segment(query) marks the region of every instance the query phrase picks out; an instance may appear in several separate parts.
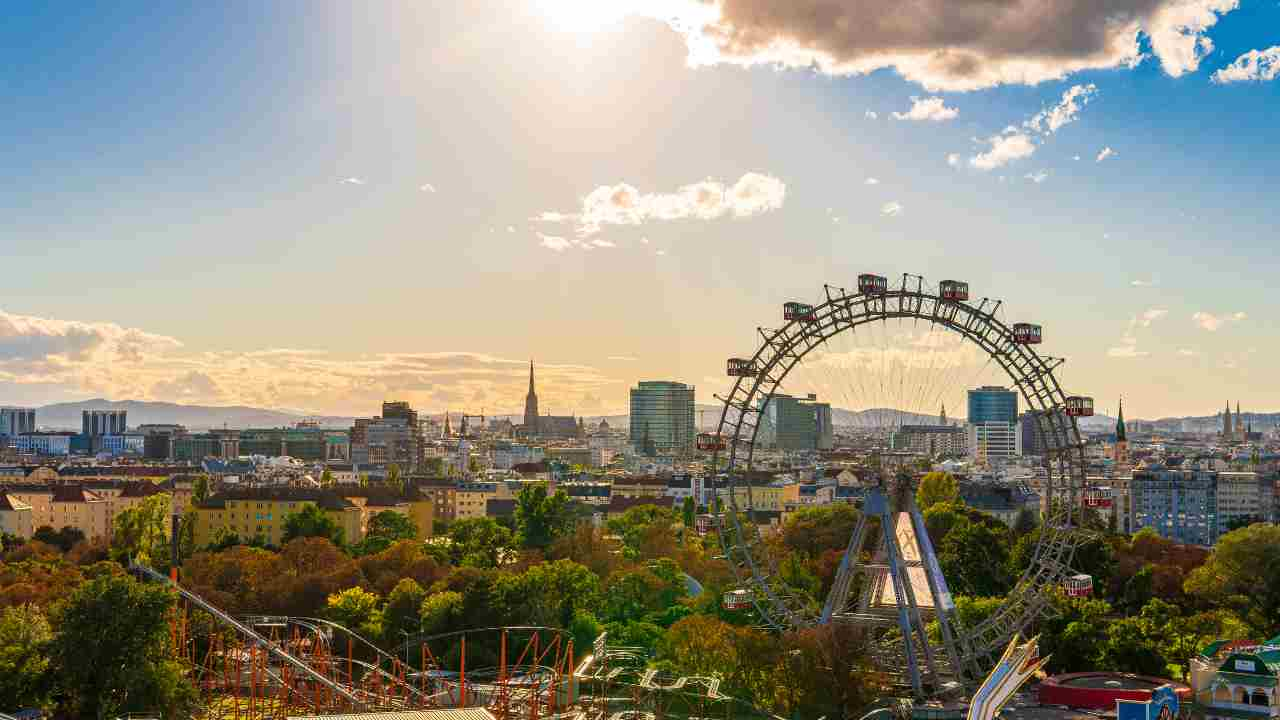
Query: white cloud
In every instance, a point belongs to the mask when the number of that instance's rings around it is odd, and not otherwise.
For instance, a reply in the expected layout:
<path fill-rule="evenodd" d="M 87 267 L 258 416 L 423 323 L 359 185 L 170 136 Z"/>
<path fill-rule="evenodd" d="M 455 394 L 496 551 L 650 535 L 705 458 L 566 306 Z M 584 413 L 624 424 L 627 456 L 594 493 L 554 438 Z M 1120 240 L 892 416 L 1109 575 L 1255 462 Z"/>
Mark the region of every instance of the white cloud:
<path fill-rule="evenodd" d="M 1178 355 L 1186 357 L 1190 357 L 1199 356 L 1200 352 L 1195 350 L 1183 348 L 1178 350 L 1177 353 Z"/>
<path fill-rule="evenodd" d="M 1137 349 L 1137 339 L 1132 336 L 1126 336 L 1121 338 L 1121 344 L 1108 349 L 1107 356 L 1115 358 L 1135 358 L 1148 356 L 1149 352 Z"/>
<path fill-rule="evenodd" d="M 1039 143 L 1055 134 L 1063 127 L 1075 121 L 1081 110 L 1097 93 L 1095 84 L 1073 86 L 1064 92 L 1058 103 L 1033 115 L 1019 126 L 1009 125 L 1000 134 L 989 137 L 984 142 L 989 146 L 988 150 L 970 158 L 970 165 L 981 170 L 988 171 L 1008 164 L 1013 161 L 1031 156 L 1036 152 Z"/>
<path fill-rule="evenodd" d="M 579 213 L 542 212 L 536 218 L 546 222 L 562 222 L 573 218 L 577 224 L 577 231 L 580 236 L 594 235 L 607 225 L 639 225 L 647 222 L 687 219 L 711 220 L 729 215 L 740 218 L 749 217 L 778 209 L 784 204 L 786 185 L 776 177 L 749 171 L 731 186 L 710 179 L 680 187 L 676 192 L 644 194 L 627 183 L 601 186 L 590 192 L 583 200 Z"/>
<path fill-rule="evenodd" d="M 928 90 L 966 91 L 1006 84 L 1034 84 L 1061 79 L 1080 71 L 1133 67 L 1145 59 L 1140 44 L 1144 33 L 1164 71 L 1174 77 L 1194 70 L 1213 46 L 1207 35 L 1220 16 L 1235 9 L 1239 0 L 1111 0 L 1104 2 L 1045 0 L 1001 3 L 995 10 L 988 0 L 920 0 L 904 3 L 893 0 L 722 0 L 669 0 L 635 5 L 634 11 L 666 21 L 686 39 L 691 66 L 731 63 L 811 69 L 831 75 L 859 75 L 890 68 Z"/>
<path fill-rule="evenodd" d="M 881 214 L 890 217 L 896 217 L 902 214 L 904 207 L 899 203 L 895 201 L 884 203 L 881 208 Z"/>
<path fill-rule="evenodd" d="M 1201 328 L 1207 331 L 1214 332 L 1227 325 L 1239 322 L 1246 320 L 1248 316 L 1245 312 L 1238 312 L 1230 314 L 1216 315 L 1202 311 L 1192 314 L 1192 321 Z"/>
<path fill-rule="evenodd" d="M 1082 158 L 1081 157 L 1080 155 L 1074 155 L 1073 158 L 1073 160 L 1078 161 Z"/>
<path fill-rule="evenodd" d="M 1033 131 L 1047 135 L 1055 134 L 1062 127 L 1075 121 L 1078 117 L 1080 110 L 1090 101 L 1097 91 L 1096 85 L 1091 84 L 1086 85 L 1076 85 L 1065 91 L 1059 103 L 1051 108 L 1041 111 L 1025 122 L 1024 127 Z"/>
<path fill-rule="evenodd" d="M 655 254 L 658 256 L 664 256 L 667 254 L 666 250 L 657 250 Z"/>
<path fill-rule="evenodd" d="M 366 183 L 363 179 L 356 177 L 348 177 L 340 180 L 339 182 L 343 184 L 359 185 L 363 185 Z"/>
<path fill-rule="evenodd" d="M 616 243 L 608 240 L 596 238 L 590 241 L 590 246 L 598 248 L 616 248 Z"/>
<path fill-rule="evenodd" d="M 640 243 L 648 245 L 650 241 L 649 241 L 648 237 L 641 237 L 640 239 Z"/>
<path fill-rule="evenodd" d="M 926 121 L 939 122 L 951 120 L 957 117 L 959 113 L 958 109 L 946 106 L 943 99 L 939 97 L 920 98 L 912 96 L 913 106 L 906 112 L 893 112 L 892 116 L 898 120 Z"/>
<path fill-rule="evenodd" d="M 609 360 L 614 361 L 633 362 L 638 360 L 638 358 L 630 356 L 613 355 L 606 358 Z"/>
<path fill-rule="evenodd" d="M 506 229 L 509 234 L 511 233 L 515 233 L 517 229 L 513 226 L 508 225 Z"/>
<path fill-rule="evenodd" d="M 1280 45 L 1261 50 L 1251 50 L 1241 55 L 1229 65 L 1216 71 L 1211 77 L 1213 82 L 1221 84 L 1237 82 L 1260 82 L 1273 80 L 1280 76 Z"/>
<path fill-rule="evenodd" d="M 1037 150 L 1029 135 L 1022 133 L 1015 133 L 992 136 L 986 141 L 990 146 L 988 150 L 970 158 L 969 162 L 972 167 L 986 171 L 1001 167 L 1015 160 L 1028 157 Z"/>
<path fill-rule="evenodd" d="M 869 177 L 865 180 L 864 184 L 869 185 L 877 185 L 881 182 L 877 178 Z"/>
<path fill-rule="evenodd" d="M 1143 327 L 1149 327 L 1152 323 L 1168 314 L 1167 309 L 1149 309 L 1142 314 L 1138 320 L 1139 324 Z"/>
<path fill-rule="evenodd" d="M 1102 149 L 1098 154 L 1095 162 L 1100 163 L 1109 158 L 1118 154 L 1111 147 L 1107 146 Z"/>
<path fill-rule="evenodd" d="M 50 398 L 93 398 L 174 401 L 208 404 L 300 409 L 308 413 L 369 416 L 387 398 L 410 400 L 421 411 L 442 411 L 449 401 L 497 413 L 518 412 L 528 387 L 528 361 L 466 352 L 416 353 L 379 352 L 356 356 L 342 356 L 321 351 L 266 347 L 254 350 L 188 349 L 179 339 L 109 322 L 90 322 L 17 315 L 0 311 L 0 387 L 24 386 L 24 393 L 47 393 Z M 585 393 L 616 400 L 616 407 L 624 406 L 628 380 L 611 378 L 591 366 L 537 364 L 538 393 L 544 406 L 569 412 Z"/>
<path fill-rule="evenodd" d="M 864 114 L 865 119 L 874 120 L 878 119 L 878 114 L 874 111 L 868 110 Z"/>
<path fill-rule="evenodd" d="M 1041 170 L 1036 172 L 1025 175 L 1025 178 L 1036 184 L 1040 184 L 1046 181 L 1049 176 L 1049 172 L 1046 170 Z"/>
<path fill-rule="evenodd" d="M 420 192 L 433 193 L 438 192 L 435 186 L 429 183 L 425 183 L 419 187 Z"/>
<path fill-rule="evenodd" d="M 1130 284 L 1133 287 L 1150 287 L 1155 286 L 1157 281 L 1153 278 L 1148 280 L 1146 279 L 1136 279 L 1131 281 Z"/>
<path fill-rule="evenodd" d="M 959 167 L 961 158 L 959 154 L 955 153 L 949 153 L 946 158 L 948 165 L 952 167 Z"/>
<path fill-rule="evenodd" d="M 536 233 L 540 239 L 539 246 L 558 252 L 562 252 L 573 246 L 573 243 L 563 237 L 546 235 L 541 233 Z"/>

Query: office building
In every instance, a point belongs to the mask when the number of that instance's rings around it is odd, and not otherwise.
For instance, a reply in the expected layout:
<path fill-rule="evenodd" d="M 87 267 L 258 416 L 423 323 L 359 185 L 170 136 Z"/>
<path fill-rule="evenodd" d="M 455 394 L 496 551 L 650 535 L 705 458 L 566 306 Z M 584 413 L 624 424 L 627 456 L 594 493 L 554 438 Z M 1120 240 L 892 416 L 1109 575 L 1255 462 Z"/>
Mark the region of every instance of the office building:
<path fill-rule="evenodd" d="M 411 471 L 417 468 L 421 445 L 417 430 L 409 424 L 410 420 L 404 417 L 357 419 L 351 430 L 350 459 L 352 463 L 362 466 L 371 465 L 384 466 L 396 463 L 403 471 Z"/>
<path fill-rule="evenodd" d="M 999 461 L 1022 455 L 1022 425 L 1019 420 L 1017 393 L 1001 386 L 985 386 L 968 392 L 968 424 L 966 430 L 966 443 L 969 455 L 979 462 Z"/>
<path fill-rule="evenodd" d="M 972 424 L 983 424 L 991 422 L 1001 422 L 1012 424 L 1018 421 L 1018 397 L 1016 392 L 1000 386 L 985 386 L 968 392 L 968 422 Z"/>
<path fill-rule="evenodd" d="M 173 439 L 187 434 L 187 429 L 183 425 L 173 424 L 145 424 L 138 426 L 137 430 L 143 437 L 143 456 L 149 460 L 167 460 L 173 458 Z"/>
<path fill-rule="evenodd" d="M 1130 484 L 1130 500 L 1134 532 L 1148 527 L 1163 537 L 1177 542 L 1211 547 L 1219 533 L 1217 510 L 1217 481 L 1214 473 L 1201 471 L 1180 471 L 1161 468 L 1150 468 L 1134 472 Z"/>
<path fill-rule="evenodd" d="M 90 437 L 96 437 L 104 435 L 117 435 L 124 434 L 127 429 L 127 411 L 121 410 L 83 410 L 82 415 L 82 427 L 81 434 Z"/>
<path fill-rule="evenodd" d="M 240 455 L 238 431 L 213 431 L 215 432 L 182 435 L 173 437 L 171 443 L 173 459 L 177 461 L 199 462 L 207 458 L 215 458 L 234 459 Z"/>
<path fill-rule="evenodd" d="M 759 404 L 761 421 L 755 442 L 761 447 L 792 451 L 830 449 L 832 443 L 831 410 L 829 404 L 817 402 L 816 394 L 809 394 L 805 399 L 783 394 L 776 394 L 769 398 L 761 398 Z"/>
<path fill-rule="evenodd" d="M 941 425 L 903 425 L 892 435 L 892 448 L 896 450 L 931 456 L 960 455 L 966 452 L 968 438 L 964 427 Z"/>
<path fill-rule="evenodd" d="M 35 432 L 17 436 L 10 440 L 11 447 L 20 454 L 46 456 L 63 456 L 71 454 L 73 441 L 76 436 L 71 432 Z"/>
<path fill-rule="evenodd" d="M 14 437 L 23 434 L 35 432 L 35 409 L 8 407 L 0 407 L 0 436 Z"/>
<path fill-rule="evenodd" d="M 686 454 L 693 451 L 696 428 L 694 410 L 695 386 L 669 381 L 643 381 L 630 390 L 630 441 L 637 451 L 650 456 L 661 454 L 674 455 Z"/>

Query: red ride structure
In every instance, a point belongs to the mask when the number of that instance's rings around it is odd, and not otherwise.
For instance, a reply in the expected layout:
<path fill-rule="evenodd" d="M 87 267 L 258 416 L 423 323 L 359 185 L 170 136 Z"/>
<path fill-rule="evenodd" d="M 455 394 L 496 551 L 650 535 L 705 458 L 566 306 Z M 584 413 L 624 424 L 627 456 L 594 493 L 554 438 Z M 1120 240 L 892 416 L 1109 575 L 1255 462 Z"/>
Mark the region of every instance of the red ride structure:
<path fill-rule="evenodd" d="M 858 286 L 859 292 L 865 295 L 881 295 L 886 293 L 888 289 L 888 281 L 886 277 L 873 274 L 860 274 L 858 278 Z"/>
<path fill-rule="evenodd" d="M 1087 574 L 1076 574 L 1067 579 L 1064 584 L 1064 593 L 1070 597 L 1088 597 L 1092 595 L 1093 589 L 1092 577 Z"/>
<path fill-rule="evenodd" d="M 1094 415 L 1094 401 L 1092 397 L 1078 396 L 1070 396 L 1066 398 L 1064 410 L 1068 416 L 1077 417 L 1090 417 Z"/>
<path fill-rule="evenodd" d="M 783 307 L 783 316 L 785 321 L 799 321 L 807 323 L 811 323 L 815 321 L 814 307 L 808 304 L 797 302 L 786 302 Z"/>
<path fill-rule="evenodd" d="M 723 451 L 726 447 L 723 437 L 717 433 L 699 433 L 696 438 L 696 446 L 699 451 L 710 452 Z"/>
<path fill-rule="evenodd" d="M 740 358 L 730 358 L 727 362 L 727 375 L 731 377 L 751 377 L 757 375 L 759 371 L 755 363 L 752 359 Z"/>
<path fill-rule="evenodd" d="M 1040 325 L 1025 323 L 1015 323 L 1012 327 L 1014 342 L 1021 345 L 1029 345 L 1040 344 L 1042 341 L 1042 329 Z"/>
<path fill-rule="evenodd" d="M 945 280 L 940 283 L 939 290 L 940 297 L 944 300 L 952 302 L 960 302 L 969 300 L 969 286 L 967 282 L 951 280 Z"/>

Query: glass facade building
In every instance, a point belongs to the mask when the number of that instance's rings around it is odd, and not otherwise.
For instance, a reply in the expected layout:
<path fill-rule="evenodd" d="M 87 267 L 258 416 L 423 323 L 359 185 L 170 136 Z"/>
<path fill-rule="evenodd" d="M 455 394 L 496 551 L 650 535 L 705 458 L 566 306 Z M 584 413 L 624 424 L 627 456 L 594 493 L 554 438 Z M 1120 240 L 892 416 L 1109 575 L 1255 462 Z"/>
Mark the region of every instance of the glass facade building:
<path fill-rule="evenodd" d="M 630 390 L 630 416 L 629 433 L 631 442 L 638 452 L 646 455 L 669 454 L 685 454 L 693 452 L 696 430 L 694 402 L 695 386 L 669 381 L 643 381 Z"/>
<path fill-rule="evenodd" d="M 1018 420 L 1018 397 L 1016 392 L 1000 386 L 985 386 L 968 392 L 968 422 L 975 425 L 996 422 L 1015 424 Z"/>
<path fill-rule="evenodd" d="M 12 437 L 35 432 L 35 409 L 8 407 L 0 407 L 0 436 L 7 436 Z"/>
<path fill-rule="evenodd" d="M 771 398 L 760 398 L 759 405 L 761 412 L 761 423 L 756 440 L 761 446 L 785 450 L 803 450 L 830 449 L 832 441 L 831 405 L 824 403 L 818 403 L 815 395 L 809 395 L 806 399 L 778 393 Z"/>

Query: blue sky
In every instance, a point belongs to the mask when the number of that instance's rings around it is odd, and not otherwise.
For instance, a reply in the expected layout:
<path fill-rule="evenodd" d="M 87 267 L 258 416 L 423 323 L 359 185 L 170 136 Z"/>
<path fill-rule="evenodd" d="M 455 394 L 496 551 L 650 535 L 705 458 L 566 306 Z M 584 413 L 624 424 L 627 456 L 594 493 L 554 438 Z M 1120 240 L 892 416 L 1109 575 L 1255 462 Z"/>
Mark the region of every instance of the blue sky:
<path fill-rule="evenodd" d="M 621 410 L 636 379 L 671 378 L 696 383 L 702 402 L 721 389 L 723 358 L 752 350 L 755 327 L 774 323 L 781 301 L 820 296 L 822 283 L 851 284 L 859 271 L 960 278 L 1046 328 L 1045 352 L 1069 358 L 1064 379 L 1108 408 L 1121 393 L 1132 416 L 1207 414 L 1232 397 L 1259 411 L 1280 408 L 1268 361 L 1279 349 L 1268 277 L 1276 275 L 1279 80 L 1213 81 L 1244 54 L 1280 46 L 1280 5 L 1270 0 L 1118 0 L 1052 13 L 1014 40 L 994 18 L 935 34 L 924 17 L 906 39 L 832 31 L 851 1 L 807 0 L 773 8 L 818 9 L 833 23 L 812 28 L 781 11 L 752 15 L 751 0 L 727 0 L 700 33 L 687 28 L 707 8 L 676 0 L 627 7 L 558 0 L 516 0 L 512 3 L 329 4 L 296 2 L 31 9 L 0 27 L 5 172 L 0 178 L 0 253 L 8 270 L 0 297 L 0 403 L 38 403 L 99 396 L 218 404 L 245 403 L 329 413 L 368 413 L 384 397 L 406 397 L 425 410 L 518 411 L 527 357 L 538 359 L 544 408 L 594 414 Z M 1035 153 L 986 170 L 971 164 L 996 138 L 1026 134 Z M 1076 87 L 1090 88 L 1084 102 L 1054 131 L 1030 131 L 1025 124 Z M 1137 23 L 1129 34 L 1097 36 L 1095 21 L 1111 16 Z M 901 121 L 916 97 L 948 118 Z M 709 206 L 680 189 L 711 179 Z M 1219 78 L 1273 75 L 1264 61 Z M 940 72 L 930 58 L 963 56 L 966 61 Z"/>

